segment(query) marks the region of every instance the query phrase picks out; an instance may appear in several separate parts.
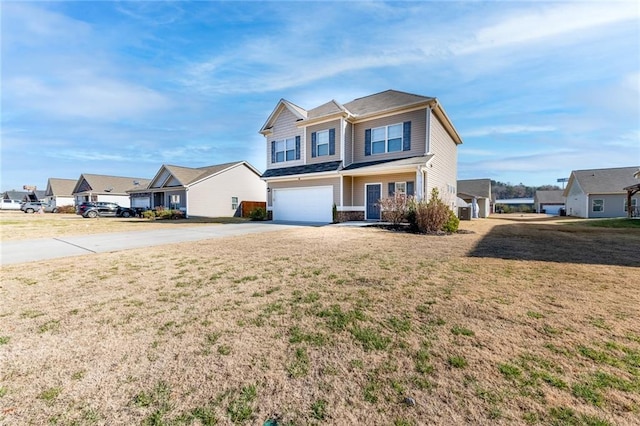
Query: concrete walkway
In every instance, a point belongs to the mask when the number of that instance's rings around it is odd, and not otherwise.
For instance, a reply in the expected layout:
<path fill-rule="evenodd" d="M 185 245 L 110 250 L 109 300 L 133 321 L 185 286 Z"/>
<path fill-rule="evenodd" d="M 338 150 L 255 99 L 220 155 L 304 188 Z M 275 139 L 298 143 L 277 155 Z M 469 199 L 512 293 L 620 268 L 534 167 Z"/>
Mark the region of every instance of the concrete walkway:
<path fill-rule="evenodd" d="M 317 226 L 321 224 L 274 222 L 250 222 L 238 224 L 230 224 L 172 229 L 97 234 L 28 240 L 0 242 L 0 266 L 96 253 L 111 252 L 146 247 L 202 240 L 247 234 L 269 232 L 295 228 L 303 226 Z"/>

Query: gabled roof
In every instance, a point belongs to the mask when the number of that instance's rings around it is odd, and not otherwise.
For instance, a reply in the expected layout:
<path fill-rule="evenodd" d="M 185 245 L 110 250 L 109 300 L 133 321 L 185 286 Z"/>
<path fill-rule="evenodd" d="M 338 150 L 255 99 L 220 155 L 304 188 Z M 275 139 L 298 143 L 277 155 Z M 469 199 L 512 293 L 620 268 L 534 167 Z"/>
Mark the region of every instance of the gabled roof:
<path fill-rule="evenodd" d="M 563 196 L 564 190 L 537 190 L 535 194 L 535 198 L 534 198 L 537 203 L 548 204 L 562 204 L 565 202 Z"/>
<path fill-rule="evenodd" d="M 393 90 L 387 90 L 382 92 L 358 98 L 343 105 L 346 109 L 356 116 L 363 116 L 370 115 L 421 104 L 426 104 L 435 101 L 436 98 L 429 97 Z"/>
<path fill-rule="evenodd" d="M 71 197 L 76 184 L 78 180 L 71 179 L 53 178 L 49 178 L 48 181 L 47 188 L 45 192 L 45 196 L 66 196 Z"/>
<path fill-rule="evenodd" d="M 292 175 L 305 174 L 328 172 L 337 171 L 340 167 L 343 161 L 334 161 L 330 162 L 311 164 L 306 165 L 271 169 L 267 170 L 262 176 L 262 178 L 284 177 Z"/>
<path fill-rule="evenodd" d="M 298 120 L 302 120 L 306 119 L 308 114 L 306 110 L 296 105 L 291 102 L 284 99 L 280 99 L 276 106 L 259 132 L 263 134 L 268 133 L 271 128 L 279 115 L 284 108 L 288 109 Z"/>
<path fill-rule="evenodd" d="M 343 113 L 347 112 L 344 106 L 335 100 L 332 100 L 322 105 L 308 111 L 308 118 L 311 119 L 335 114 L 339 113 Z"/>
<path fill-rule="evenodd" d="M 11 190 L 9 191 L 5 191 L 3 194 L 3 199 L 26 200 L 28 199 L 30 194 L 32 194 L 32 192 L 24 191 L 19 191 Z M 37 198 L 38 196 L 38 200 L 44 196 L 44 191 L 37 190 L 35 192 Z"/>
<path fill-rule="evenodd" d="M 464 194 L 476 197 L 491 199 L 491 179 L 471 179 L 467 180 L 457 180 L 457 194 Z"/>
<path fill-rule="evenodd" d="M 158 178 L 163 174 L 163 170 L 166 170 L 172 178 L 176 180 L 181 186 L 186 187 L 190 186 L 206 178 L 224 171 L 239 165 L 245 165 L 258 176 L 261 174 L 252 165 L 245 161 L 237 161 L 226 163 L 196 168 L 171 165 L 162 165 L 154 178 L 150 181 L 147 188 L 151 188 Z M 168 177 L 165 181 L 169 180 Z"/>
<path fill-rule="evenodd" d="M 634 178 L 634 174 L 638 170 L 638 166 L 627 167 L 600 169 L 576 170 L 572 171 L 569 181 L 564 191 L 564 197 L 568 196 L 569 190 L 574 184 L 578 184 L 584 194 L 603 194 L 624 193 L 624 188 L 638 183 L 638 180 Z"/>
<path fill-rule="evenodd" d="M 96 194 L 127 195 L 127 191 L 135 188 L 146 187 L 151 180 L 142 178 L 87 174 L 82 174 L 78 180 L 73 190 L 73 194 L 90 192 Z"/>
<path fill-rule="evenodd" d="M 353 122 L 374 118 L 380 115 L 416 108 L 430 106 L 433 112 L 443 125 L 456 144 L 461 144 L 462 140 L 446 113 L 436 98 L 424 96 L 393 90 L 387 90 L 382 92 L 355 99 L 343 105 L 336 101 L 332 100 L 308 111 L 288 101 L 281 99 L 259 132 L 264 135 L 268 135 L 276 120 L 285 107 L 292 112 L 299 122 L 299 126 L 331 118 L 336 115 L 341 114 Z"/>

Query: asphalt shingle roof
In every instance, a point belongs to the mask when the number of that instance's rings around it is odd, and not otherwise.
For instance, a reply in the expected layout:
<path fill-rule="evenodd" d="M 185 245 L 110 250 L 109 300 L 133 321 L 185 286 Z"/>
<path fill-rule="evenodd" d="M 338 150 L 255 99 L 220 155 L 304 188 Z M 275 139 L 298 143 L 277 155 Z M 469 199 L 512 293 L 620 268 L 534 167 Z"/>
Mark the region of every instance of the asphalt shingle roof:
<path fill-rule="evenodd" d="M 323 163 L 311 164 L 299 166 L 271 169 L 267 170 L 262 176 L 263 178 L 278 177 L 301 174 L 317 173 L 333 171 L 337 171 L 341 165 L 343 161 L 332 161 Z"/>
<path fill-rule="evenodd" d="M 469 180 L 457 180 L 457 192 L 472 196 L 486 198 L 491 199 L 491 179 L 471 179 Z"/>
<path fill-rule="evenodd" d="M 539 203 L 548 204 L 562 204 L 565 202 L 563 196 L 564 190 L 538 190 L 535 194 L 535 201 Z"/>
<path fill-rule="evenodd" d="M 50 196 L 72 196 L 73 191 L 78 180 L 71 179 L 53 178 L 49 178 L 48 183 L 47 190 L 45 195 Z"/>
<path fill-rule="evenodd" d="M 584 192 L 589 194 L 616 193 L 624 193 L 624 188 L 639 183 L 634 177 L 634 173 L 638 170 L 638 166 L 628 167 L 602 169 L 576 170 L 571 173 Z"/>
<path fill-rule="evenodd" d="M 435 98 L 422 96 L 394 90 L 389 90 L 357 99 L 344 104 L 344 106 L 347 110 L 356 115 L 367 115 L 393 109 L 435 100 Z"/>
<path fill-rule="evenodd" d="M 150 179 L 139 178 L 89 174 L 82 174 L 75 187 L 74 188 L 74 193 L 79 192 L 88 192 L 88 190 L 80 190 L 83 186 L 82 181 L 86 182 L 92 192 L 99 193 L 110 194 L 127 195 L 127 190 L 138 189 L 141 187 L 145 187 L 149 184 Z M 139 185 L 135 185 L 134 181 L 139 183 Z"/>

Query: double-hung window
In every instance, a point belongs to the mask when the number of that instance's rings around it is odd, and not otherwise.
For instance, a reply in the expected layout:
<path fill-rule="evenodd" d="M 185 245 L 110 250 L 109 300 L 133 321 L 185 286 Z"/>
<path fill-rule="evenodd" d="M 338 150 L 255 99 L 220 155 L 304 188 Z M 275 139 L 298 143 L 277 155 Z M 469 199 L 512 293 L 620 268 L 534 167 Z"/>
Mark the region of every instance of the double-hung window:
<path fill-rule="evenodd" d="M 592 211 L 595 212 L 603 212 L 604 210 L 604 200 L 602 199 L 594 199 L 592 205 Z"/>
<path fill-rule="evenodd" d="M 283 140 L 275 141 L 275 162 L 291 161 L 296 159 L 296 143 L 295 138 L 290 138 Z"/>
<path fill-rule="evenodd" d="M 375 154 L 390 152 L 402 151 L 403 143 L 402 145 L 403 135 L 403 124 L 397 124 L 395 125 L 385 126 L 372 129 L 372 153 Z"/>
<path fill-rule="evenodd" d="M 316 144 L 317 156 L 322 156 L 329 155 L 329 130 L 322 131 L 316 132 Z"/>
<path fill-rule="evenodd" d="M 405 122 L 396 124 L 378 127 L 365 130 L 365 155 L 380 154 L 404 151 L 409 151 L 411 148 L 411 122 Z"/>
<path fill-rule="evenodd" d="M 631 201 L 631 211 L 635 211 L 637 207 L 637 201 L 639 201 L 635 198 L 632 198 Z M 624 203 L 624 212 L 628 212 L 628 200 L 629 199 L 625 198 Z"/>

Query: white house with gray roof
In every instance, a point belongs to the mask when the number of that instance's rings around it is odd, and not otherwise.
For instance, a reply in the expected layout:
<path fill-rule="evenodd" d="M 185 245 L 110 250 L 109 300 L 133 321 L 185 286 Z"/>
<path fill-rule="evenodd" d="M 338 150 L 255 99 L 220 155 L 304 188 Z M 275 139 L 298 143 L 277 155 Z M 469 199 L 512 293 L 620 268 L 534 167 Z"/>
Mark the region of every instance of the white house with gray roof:
<path fill-rule="evenodd" d="M 564 193 L 567 215 L 586 218 L 605 218 L 624 217 L 628 216 L 627 192 L 624 188 L 637 184 L 638 180 L 634 176 L 639 166 L 628 167 L 601 169 L 577 170 L 572 171 Z M 637 210 L 640 205 L 640 194 L 635 194 L 631 200 L 631 208 Z"/>
<path fill-rule="evenodd" d="M 74 197 L 73 192 L 76 185 L 77 181 L 73 179 L 49 178 L 47 184 L 47 188 L 44 195 L 44 199 L 47 203 L 55 208 L 66 206 L 74 206 Z"/>
<path fill-rule="evenodd" d="M 487 218 L 491 212 L 491 179 L 469 179 L 467 180 L 457 180 L 457 193 L 459 198 L 460 198 L 470 205 L 472 210 L 472 218 Z"/>
<path fill-rule="evenodd" d="M 545 213 L 551 215 L 560 215 L 560 209 L 565 208 L 565 204 L 563 194 L 563 190 L 537 190 L 534 197 L 535 208 L 537 213 Z"/>
<path fill-rule="evenodd" d="M 147 208 L 154 209 L 159 207 L 182 210 L 190 217 L 231 217 L 239 215 L 240 208 L 243 201 L 252 202 L 265 202 L 266 196 L 266 183 L 260 179 L 261 173 L 246 161 L 233 162 L 197 168 L 169 165 L 162 165 L 154 177 L 146 186 L 128 190 L 131 200 L 131 206 L 135 208 Z"/>
<path fill-rule="evenodd" d="M 379 200 L 397 193 L 403 193 L 420 199 L 427 198 L 433 188 L 437 188 L 442 199 L 456 211 L 457 146 L 463 142 L 438 99 L 392 90 L 388 90 L 341 104 L 334 99 L 309 111 L 281 98 L 259 132 L 266 137 L 267 168 L 261 177 L 267 184 L 267 207 L 274 220 L 286 220 L 316 222 L 331 222 L 333 205 L 337 213 L 337 220 L 381 220 Z"/>

